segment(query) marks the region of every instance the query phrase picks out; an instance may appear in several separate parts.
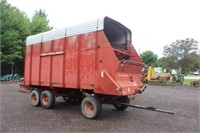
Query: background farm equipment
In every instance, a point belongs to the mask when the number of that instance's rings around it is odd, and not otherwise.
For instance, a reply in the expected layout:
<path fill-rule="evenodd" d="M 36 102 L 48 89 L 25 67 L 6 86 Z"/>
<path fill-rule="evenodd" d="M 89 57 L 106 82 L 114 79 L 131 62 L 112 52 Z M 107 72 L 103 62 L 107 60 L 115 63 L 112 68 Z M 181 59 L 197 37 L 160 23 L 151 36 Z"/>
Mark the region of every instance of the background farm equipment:
<path fill-rule="evenodd" d="M 200 86 L 200 79 L 198 80 L 191 81 L 191 85 L 194 86 Z"/>
<path fill-rule="evenodd" d="M 150 66 L 148 69 L 147 67 L 143 74 L 143 82 L 151 84 L 167 84 L 171 85 L 170 84 L 174 85 L 175 84 L 181 84 L 181 86 L 184 82 L 184 75 L 182 74 L 175 74 L 177 75 L 169 73 L 168 73 L 165 75 L 155 75 L 154 68 Z"/>
<path fill-rule="evenodd" d="M 173 76 L 172 74 L 172 82 L 178 83 L 182 85 L 184 82 L 184 74 L 177 74 L 179 75 L 175 75 Z"/>
<path fill-rule="evenodd" d="M 7 74 L 5 75 L 0 77 L 0 80 L 3 81 L 17 80 L 19 80 L 19 78 L 20 78 L 18 74 Z"/>

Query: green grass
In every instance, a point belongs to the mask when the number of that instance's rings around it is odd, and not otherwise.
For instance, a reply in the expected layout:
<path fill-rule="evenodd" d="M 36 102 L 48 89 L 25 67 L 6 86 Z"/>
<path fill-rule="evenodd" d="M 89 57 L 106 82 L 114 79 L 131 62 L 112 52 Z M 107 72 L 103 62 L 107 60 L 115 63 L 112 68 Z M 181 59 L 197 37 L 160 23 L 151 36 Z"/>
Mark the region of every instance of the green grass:
<path fill-rule="evenodd" d="M 160 73 L 155 73 L 155 76 L 164 76 L 168 74 L 169 73 L 162 72 Z"/>
<path fill-rule="evenodd" d="M 194 79 L 184 79 L 184 85 L 191 85 L 191 81 L 194 81 Z"/>

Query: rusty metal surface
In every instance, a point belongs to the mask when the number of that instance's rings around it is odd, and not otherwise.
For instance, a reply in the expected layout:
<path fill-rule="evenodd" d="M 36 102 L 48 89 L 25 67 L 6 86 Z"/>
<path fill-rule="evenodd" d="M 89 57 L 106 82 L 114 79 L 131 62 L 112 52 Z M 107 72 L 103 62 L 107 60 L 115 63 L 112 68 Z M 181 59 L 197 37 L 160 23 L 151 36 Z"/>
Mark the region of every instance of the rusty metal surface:
<path fill-rule="evenodd" d="M 54 89 L 56 88 L 69 89 L 91 90 L 95 93 L 108 95 L 123 96 L 139 93 L 144 83 L 141 82 L 143 65 L 141 60 L 134 47 L 131 43 L 131 31 L 120 23 L 105 16 L 103 23 L 98 23 L 99 20 L 92 23 L 72 27 L 66 30 L 59 30 L 63 36 L 59 36 L 56 40 L 54 37 L 54 33 L 58 34 L 58 30 L 46 32 L 42 34 L 42 40 L 43 40 L 30 45 L 27 41 L 25 58 L 24 79 L 24 85 L 31 86 L 39 89 L 42 87 L 46 87 L 46 89 Z M 36 38 L 41 39 L 40 37 L 34 35 L 27 38 L 27 40 Z M 99 24 L 104 25 L 104 30 L 100 30 L 97 28 Z M 65 36 L 64 32 L 70 33 Z"/>
<path fill-rule="evenodd" d="M 170 115 L 161 113 L 137 109 L 129 108 L 125 112 L 116 111 L 113 106 L 109 105 L 103 105 L 103 111 L 102 115 L 99 119 L 95 120 L 88 120 L 83 117 L 81 113 L 80 106 L 67 103 L 61 98 L 57 98 L 56 107 L 53 109 L 47 110 L 40 107 L 32 107 L 29 102 L 29 94 L 21 92 L 19 86 L 16 84 L 1 84 L 0 92 L 1 110 L 0 116 L 1 120 L 0 125 L 0 132 L 200 132 L 199 125 L 199 98 L 200 88 L 195 87 L 181 86 L 160 86 L 148 85 L 148 89 L 142 95 L 136 96 L 137 98 L 130 104 L 137 104 L 147 106 L 152 105 L 161 108 L 178 112 L 178 114 L 174 115 Z"/>

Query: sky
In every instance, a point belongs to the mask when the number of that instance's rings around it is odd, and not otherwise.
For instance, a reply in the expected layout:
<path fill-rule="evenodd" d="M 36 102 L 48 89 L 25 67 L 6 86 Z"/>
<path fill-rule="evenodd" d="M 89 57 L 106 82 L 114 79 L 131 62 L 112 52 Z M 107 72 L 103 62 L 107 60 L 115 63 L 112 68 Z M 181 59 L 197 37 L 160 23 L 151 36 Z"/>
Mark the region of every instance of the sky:
<path fill-rule="evenodd" d="M 193 38 L 200 43 L 200 0 L 7 0 L 7 2 L 23 11 L 27 14 L 30 19 L 34 14 L 35 11 L 40 9 L 45 10 L 45 13 L 48 14 L 48 18 L 52 27 L 57 28 L 62 28 L 83 23 L 92 21 L 102 17 L 107 16 L 118 21 L 127 27 L 132 31 L 132 42 L 137 52 L 141 54 L 145 51 L 150 50 L 152 51 L 160 57 L 164 56 L 163 55 L 163 47 L 170 44 L 178 39 Z"/>

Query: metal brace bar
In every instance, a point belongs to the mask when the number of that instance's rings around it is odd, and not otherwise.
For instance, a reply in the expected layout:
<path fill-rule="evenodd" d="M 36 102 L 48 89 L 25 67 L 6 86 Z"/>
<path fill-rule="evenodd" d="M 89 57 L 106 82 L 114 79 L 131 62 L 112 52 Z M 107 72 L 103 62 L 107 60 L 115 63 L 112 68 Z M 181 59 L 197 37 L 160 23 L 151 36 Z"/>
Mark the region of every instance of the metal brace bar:
<path fill-rule="evenodd" d="M 159 109 L 156 108 L 151 106 L 147 107 L 138 105 L 133 105 L 119 102 L 115 102 L 115 104 L 125 105 L 131 107 L 141 109 L 153 111 L 164 113 L 170 114 L 173 115 L 177 112 L 171 111 L 170 111 Z"/>

